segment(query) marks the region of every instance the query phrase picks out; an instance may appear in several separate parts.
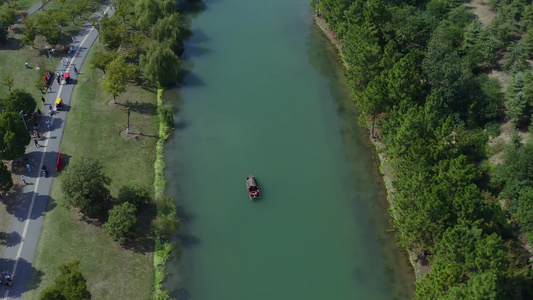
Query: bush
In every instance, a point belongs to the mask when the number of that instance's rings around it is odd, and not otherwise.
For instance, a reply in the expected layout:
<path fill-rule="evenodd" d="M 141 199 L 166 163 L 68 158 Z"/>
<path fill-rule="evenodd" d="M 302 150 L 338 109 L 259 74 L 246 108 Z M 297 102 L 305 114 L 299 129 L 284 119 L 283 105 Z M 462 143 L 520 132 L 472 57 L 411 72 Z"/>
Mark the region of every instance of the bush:
<path fill-rule="evenodd" d="M 485 125 L 485 128 L 487 132 L 489 135 L 490 136 L 494 138 L 499 136 L 501 134 L 500 125 L 500 124 L 496 122 L 492 122 Z"/>
<path fill-rule="evenodd" d="M 174 124 L 173 111 L 171 106 L 169 105 L 164 105 L 158 108 L 158 113 L 164 124 L 169 128 L 174 128 Z"/>
<path fill-rule="evenodd" d="M 42 300 L 49 300 L 72 299 L 80 300 L 91 299 L 91 295 L 86 286 L 86 280 L 79 269 L 79 260 L 75 260 L 75 261 L 59 266 L 60 275 L 54 280 L 54 284 L 42 291 L 40 298 Z"/>
<path fill-rule="evenodd" d="M 104 224 L 104 228 L 109 235 L 114 239 L 122 243 L 129 237 L 134 228 L 137 221 L 135 214 L 136 212 L 136 208 L 132 203 L 127 202 L 114 206 L 109 212 L 109 216 L 108 221 Z"/>
<path fill-rule="evenodd" d="M 127 202 L 133 204 L 137 210 L 141 206 L 148 203 L 150 200 L 150 195 L 148 189 L 145 187 L 137 187 L 130 185 L 125 185 L 120 188 L 117 201 L 119 205 Z"/>

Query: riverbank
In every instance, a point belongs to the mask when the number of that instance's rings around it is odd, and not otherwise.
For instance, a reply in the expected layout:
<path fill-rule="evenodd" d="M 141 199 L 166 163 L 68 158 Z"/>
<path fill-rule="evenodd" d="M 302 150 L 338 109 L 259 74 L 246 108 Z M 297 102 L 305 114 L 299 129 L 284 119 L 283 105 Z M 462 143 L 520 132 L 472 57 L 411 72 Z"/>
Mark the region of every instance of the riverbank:
<path fill-rule="evenodd" d="M 61 174 L 54 179 L 41 237 L 36 254 L 34 268 L 27 295 L 28 299 L 38 299 L 41 291 L 52 283 L 58 272 L 57 267 L 63 263 L 78 258 L 81 270 L 87 280 L 87 286 L 94 299 L 150 299 L 153 288 L 153 254 L 155 241 L 150 228 L 156 212 L 153 205 L 142 208 L 137 217 L 138 223 L 135 229 L 135 239 L 122 244 L 114 241 L 104 230 L 97 220 L 87 219 L 75 209 L 70 210 L 65 207 L 64 195 L 60 187 Z M 118 104 L 113 104 L 110 96 L 102 91 L 100 84 L 104 76 L 100 70 L 94 69 L 87 63 L 81 70 L 69 110 L 60 150 L 65 164 L 80 157 L 87 156 L 97 159 L 104 165 L 104 173 L 111 178 L 110 192 L 113 196 L 117 196 L 119 187 L 126 184 L 151 187 L 154 181 L 154 163 L 158 126 L 156 95 L 155 90 L 129 85 L 124 94 L 117 98 Z M 127 118 L 126 106 L 131 107 L 130 124 L 130 135 L 124 134 Z M 87 61 L 88 63 L 103 46 L 95 43 L 90 51 Z"/>
<path fill-rule="evenodd" d="M 388 159 L 384 154 L 382 150 L 385 146 L 385 145 L 374 138 L 369 130 L 368 132 L 368 139 L 374 147 L 377 155 L 379 166 L 379 170 L 382 177 L 387 194 L 387 201 L 392 208 L 394 205 L 394 188 L 392 185 L 393 179 L 388 169 Z M 335 37 L 335 33 L 329 30 L 329 25 L 323 19 L 323 18 L 315 14 L 314 19 L 315 23 L 337 50 L 337 52 L 342 61 L 345 68 L 349 68 L 349 67 L 342 52 L 343 47 L 339 40 Z M 414 253 L 406 252 L 413 269 L 417 282 L 422 276 L 430 271 L 426 264 Z M 394 215 L 390 214 L 391 218 L 397 219 Z"/>

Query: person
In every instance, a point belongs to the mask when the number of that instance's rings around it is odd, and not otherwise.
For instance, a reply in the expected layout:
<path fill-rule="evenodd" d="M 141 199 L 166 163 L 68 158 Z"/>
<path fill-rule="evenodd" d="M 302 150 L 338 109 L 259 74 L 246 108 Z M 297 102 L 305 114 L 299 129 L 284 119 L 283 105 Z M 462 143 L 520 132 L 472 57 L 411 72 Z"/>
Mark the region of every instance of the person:
<path fill-rule="evenodd" d="M 34 143 L 37 148 L 41 146 L 38 144 L 38 139 L 36 138 L 34 138 Z"/>
<path fill-rule="evenodd" d="M 43 104 L 43 107 L 45 103 L 45 99 L 42 95 L 41 100 Z"/>
<path fill-rule="evenodd" d="M 37 113 L 40 117 L 42 114 L 41 110 L 39 109 L 38 108 Z"/>
<path fill-rule="evenodd" d="M 35 130 L 39 129 L 38 128 L 38 124 L 36 123 L 34 123 L 33 128 Z"/>
<path fill-rule="evenodd" d="M 50 129 L 51 125 L 51 122 L 48 120 L 46 120 L 45 123 L 47 128 Z"/>
<path fill-rule="evenodd" d="M 74 66 L 73 65 L 75 74 L 78 74 L 78 71 L 75 65 Z"/>
<path fill-rule="evenodd" d="M 25 179 L 24 175 L 21 175 L 21 179 L 24 184 L 27 185 L 27 183 Z"/>
<path fill-rule="evenodd" d="M 43 165 L 42 170 L 42 174 L 45 178 L 46 177 L 48 176 L 48 172 L 46 168 L 46 165 Z"/>
<path fill-rule="evenodd" d="M 25 66 L 28 70 L 29 69 L 29 65 L 27 61 L 25 64 Z"/>

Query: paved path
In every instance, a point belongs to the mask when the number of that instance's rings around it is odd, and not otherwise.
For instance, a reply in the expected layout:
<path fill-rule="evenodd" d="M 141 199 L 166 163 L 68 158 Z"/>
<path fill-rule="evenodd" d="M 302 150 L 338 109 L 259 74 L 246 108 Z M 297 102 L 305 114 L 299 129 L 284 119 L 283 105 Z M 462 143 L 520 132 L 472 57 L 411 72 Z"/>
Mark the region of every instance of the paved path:
<path fill-rule="evenodd" d="M 73 89 L 77 81 L 77 77 L 71 66 L 75 65 L 80 71 L 90 48 L 97 37 L 97 31 L 88 23 L 83 28 L 75 39 L 75 53 L 69 55 L 72 65 L 65 68 L 61 64 L 56 71 L 70 72 L 72 79 L 72 83 L 59 85 L 55 79 L 49 92 L 46 96 L 46 104 L 39 124 L 41 131 L 45 132 L 42 139 L 39 143 L 41 147 L 35 147 L 33 140 L 27 150 L 26 156 L 29 160 L 31 171 L 26 170 L 25 175 L 27 185 L 23 186 L 17 200 L 18 204 L 14 212 L 5 246 L 3 247 L 0 259 L 0 272 L 10 273 L 13 280 L 11 289 L 7 290 L 2 287 L 0 291 L 0 299 L 23 299 L 26 289 L 35 289 L 37 286 L 27 286 L 32 271 L 36 271 L 32 265 L 40 235 L 43 221 L 46 210 L 53 177 L 55 176 L 55 168 L 61 141 L 65 127 Z M 65 105 L 64 110 L 55 113 L 52 117 L 48 116 L 48 105 L 52 105 L 57 98 L 62 98 Z M 44 164 L 49 171 L 49 177 L 40 177 L 40 171 Z M 53 124 L 48 132 L 44 125 L 45 120 L 50 120 Z M 105 6 L 105 10 L 110 16 L 113 12 Z M 94 16 L 101 16 L 97 12 Z"/>

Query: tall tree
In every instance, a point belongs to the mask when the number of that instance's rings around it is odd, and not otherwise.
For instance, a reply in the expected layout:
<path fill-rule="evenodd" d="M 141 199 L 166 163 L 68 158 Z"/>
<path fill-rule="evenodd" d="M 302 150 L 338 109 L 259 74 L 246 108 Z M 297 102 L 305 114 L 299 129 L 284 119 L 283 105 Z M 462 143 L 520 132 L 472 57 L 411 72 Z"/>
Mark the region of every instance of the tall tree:
<path fill-rule="evenodd" d="M 192 34 L 192 33 L 187 25 L 183 23 L 183 21 L 179 13 L 173 13 L 163 18 L 158 19 L 156 23 L 152 26 L 151 34 L 151 38 L 161 43 L 168 43 L 170 47 L 177 55 L 181 55 L 183 51 L 183 41 L 189 38 Z"/>
<path fill-rule="evenodd" d="M 135 14 L 137 18 L 137 26 L 142 30 L 149 28 L 157 22 L 157 20 L 175 11 L 174 2 L 171 0 L 139 0 L 135 2 Z"/>
<path fill-rule="evenodd" d="M 0 159 L 5 160 L 11 160 L 22 156 L 25 152 L 25 147 L 29 144 L 31 137 L 23 122 L 20 114 L 4 110 L 0 116 Z"/>
<path fill-rule="evenodd" d="M 30 45 L 33 47 L 34 46 L 34 42 L 37 34 L 37 28 L 35 22 L 31 19 L 28 18 L 24 20 L 24 23 L 23 36 L 21 40 L 21 41 Z"/>
<path fill-rule="evenodd" d="M 116 58 L 108 65 L 107 70 L 108 71 L 105 78 L 101 84 L 103 90 L 107 93 L 113 95 L 113 102 L 116 103 L 116 97 L 126 91 L 126 85 L 128 78 L 128 66 L 123 55 L 121 55 Z"/>
<path fill-rule="evenodd" d="M 142 68 L 146 77 L 154 83 L 158 83 L 164 86 L 170 86 L 176 83 L 178 78 L 180 64 L 181 64 L 179 57 L 174 53 L 168 45 L 156 42 L 152 42 L 149 46 L 146 54 L 141 56 L 140 61 L 141 68 Z"/>
<path fill-rule="evenodd" d="M 97 51 L 94 55 L 91 60 L 91 67 L 94 69 L 98 69 L 102 70 L 104 74 L 106 74 L 106 70 L 109 64 L 117 57 L 117 53 L 112 51 Z"/>
<path fill-rule="evenodd" d="M 9 93 L 8 96 L 3 100 L 4 110 L 12 112 L 19 114 L 22 110 L 27 114 L 31 114 L 35 111 L 36 105 L 36 101 L 30 93 L 20 89 L 16 89 Z"/>
<path fill-rule="evenodd" d="M 79 208 L 89 216 L 96 217 L 104 213 L 109 206 L 111 198 L 110 193 L 107 187 L 112 180 L 103 173 L 103 167 L 99 161 L 88 157 L 82 157 L 72 163 L 64 170 L 62 178 L 61 187 L 66 197 L 67 206 Z"/>

